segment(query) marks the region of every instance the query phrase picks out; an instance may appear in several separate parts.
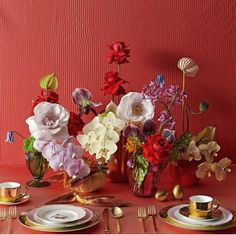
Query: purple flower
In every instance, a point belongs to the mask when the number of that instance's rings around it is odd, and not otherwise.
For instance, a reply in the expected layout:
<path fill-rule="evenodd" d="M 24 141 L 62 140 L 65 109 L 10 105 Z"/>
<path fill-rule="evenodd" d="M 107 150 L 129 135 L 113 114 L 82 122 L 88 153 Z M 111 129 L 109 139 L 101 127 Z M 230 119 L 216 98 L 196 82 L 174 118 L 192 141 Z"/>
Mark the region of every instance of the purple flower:
<path fill-rule="evenodd" d="M 148 136 L 154 134 L 156 131 L 156 123 L 155 125 L 154 121 L 150 120 L 148 120 L 144 122 L 141 127 L 141 131 L 143 135 Z"/>
<path fill-rule="evenodd" d="M 134 137 L 138 137 L 140 139 L 144 139 L 144 137 L 140 129 L 141 128 L 139 128 L 136 126 L 132 124 L 128 125 L 123 131 L 123 135 L 125 138 Z"/>
<path fill-rule="evenodd" d="M 71 139 L 70 137 L 69 140 L 64 142 L 63 145 L 59 144 L 54 141 L 46 142 L 41 142 L 37 140 L 35 142 L 34 147 L 40 149 L 42 152 L 43 157 L 47 159 L 51 168 L 55 171 L 60 170 L 65 170 L 68 174 L 70 177 L 75 175 L 81 178 L 82 178 L 86 176 L 90 173 L 90 169 L 88 165 L 86 164 L 82 158 L 83 154 L 83 152 L 80 146 L 76 145 L 70 141 Z"/>
<path fill-rule="evenodd" d="M 148 84 L 144 86 L 142 92 L 144 96 L 144 97 L 148 96 L 152 102 L 154 104 L 158 99 L 158 98 L 162 96 L 163 89 L 164 83 L 164 76 L 162 75 L 157 75 L 156 79 L 155 79 Z"/>
<path fill-rule="evenodd" d="M 175 140 L 175 131 L 174 130 L 164 129 L 163 128 L 162 134 L 163 138 L 164 136 L 165 138 L 168 142 L 172 144 Z"/>
<path fill-rule="evenodd" d="M 172 105 L 175 105 L 182 104 L 183 99 L 186 98 L 186 93 L 182 91 L 179 87 L 180 86 L 175 86 L 171 85 L 171 87 L 164 90 L 162 94 L 162 98 L 165 103 L 172 103 Z"/>
<path fill-rule="evenodd" d="M 158 120 L 161 124 L 163 126 L 171 130 L 173 129 L 176 123 L 175 119 L 171 116 L 170 112 L 168 112 L 165 110 L 163 111 L 162 111 L 158 119 Z"/>
<path fill-rule="evenodd" d="M 13 131 L 9 131 L 8 130 L 7 135 L 5 142 L 11 143 L 15 142 L 14 136 L 14 132 Z"/>
<path fill-rule="evenodd" d="M 72 93 L 72 99 L 74 103 L 78 106 L 79 113 L 82 115 L 83 114 L 88 114 L 91 110 L 92 108 L 97 107 L 101 105 L 101 103 L 96 103 L 92 101 L 92 95 L 90 91 L 86 89 L 82 88 L 76 88 Z"/>

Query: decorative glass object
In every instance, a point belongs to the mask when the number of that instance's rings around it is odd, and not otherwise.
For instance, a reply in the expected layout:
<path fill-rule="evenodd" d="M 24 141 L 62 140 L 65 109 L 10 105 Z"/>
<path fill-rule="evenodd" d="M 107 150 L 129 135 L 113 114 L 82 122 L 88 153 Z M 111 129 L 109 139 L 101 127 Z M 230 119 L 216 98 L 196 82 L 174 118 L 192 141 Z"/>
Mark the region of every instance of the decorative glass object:
<path fill-rule="evenodd" d="M 134 169 L 131 168 L 130 177 L 130 182 L 131 190 L 134 195 L 138 197 L 154 197 L 154 196 L 158 189 L 161 176 L 165 167 L 164 166 L 159 164 L 153 167 L 149 167 L 148 172 L 145 177 L 141 185 L 138 185 L 134 178 Z"/>
<path fill-rule="evenodd" d="M 43 157 L 41 153 L 37 152 L 38 153 L 26 153 L 25 156 L 27 168 L 28 168 L 34 179 L 26 183 L 30 187 L 37 187 L 37 188 L 41 187 L 45 187 L 49 185 L 49 182 L 43 180 L 43 177 L 45 174 L 49 169 L 49 164 L 47 160 Z"/>

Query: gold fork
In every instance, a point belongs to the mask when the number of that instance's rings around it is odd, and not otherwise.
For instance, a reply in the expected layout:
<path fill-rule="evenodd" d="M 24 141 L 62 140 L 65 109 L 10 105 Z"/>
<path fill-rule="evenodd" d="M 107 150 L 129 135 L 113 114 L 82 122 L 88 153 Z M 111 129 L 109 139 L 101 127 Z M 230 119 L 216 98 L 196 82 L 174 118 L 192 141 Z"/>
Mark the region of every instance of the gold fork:
<path fill-rule="evenodd" d="M 145 233 L 147 232 L 146 228 L 145 221 L 147 217 L 146 209 L 143 207 L 139 207 L 138 210 L 138 217 L 142 222 L 144 234 Z"/>
<path fill-rule="evenodd" d="M 0 221 L 4 221 L 6 218 L 6 210 L 7 209 L 3 208 L 1 209 L 0 210 Z"/>
<path fill-rule="evenodd" d="M 17 218 L 17 213 L 16 206 L 11 206 L 13 207 L 9 207 L 8 214 L 9 223 L 8 228 L 8 234 L 11 234 L 12 232 L 12 220 Z"/>
<path fill-rule="evenodd" d="M 157 232 L 157 228 L 156 221 L 155 219 L 157 214 L 155 205 L 148 205 L 148 216 L 152 217 L 154 229 L 156 233 Z"/>

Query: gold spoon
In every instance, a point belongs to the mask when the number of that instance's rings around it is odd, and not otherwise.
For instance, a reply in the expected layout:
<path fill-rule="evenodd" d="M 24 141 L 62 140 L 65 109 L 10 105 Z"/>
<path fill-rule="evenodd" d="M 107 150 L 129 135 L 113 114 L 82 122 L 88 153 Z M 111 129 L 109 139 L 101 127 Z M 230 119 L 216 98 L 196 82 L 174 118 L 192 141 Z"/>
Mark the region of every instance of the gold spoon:
<path fill-rule="evenodd" d="M 121 208 L 119 207 L 113 207 L 112 210 L 112 217 L 115 218 L 117 223 L 116 224 L 116 228 L 118 233 L 122 233 L 121 232 L 120 220 L 119 219 L 123 216 L 123 212 Z"/>

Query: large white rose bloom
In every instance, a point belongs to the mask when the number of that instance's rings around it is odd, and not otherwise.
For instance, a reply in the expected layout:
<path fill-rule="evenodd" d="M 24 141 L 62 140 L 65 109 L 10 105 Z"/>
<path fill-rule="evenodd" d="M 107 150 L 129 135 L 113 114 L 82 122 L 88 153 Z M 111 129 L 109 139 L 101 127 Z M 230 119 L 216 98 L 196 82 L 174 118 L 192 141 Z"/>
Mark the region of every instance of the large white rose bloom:
<path fill-rule="evenodd" d="M 55 140 L 64 141 L 64 140 L 69 137 L 67 124 L 68 124 L 70 114 L 69 113 L 64 107 L 58 104 L 54 103 L 44 102 L 40 102 L 34 109 L 34 116 L 29 117 L 25 122 L 29 125 L 29 129 L 31 134 L 35 139 L 40 140 L 49 141 L 55 139 Z"/>
<path fill-rule="evenodd" d="M 130 92 L 121 98 L 121 99 L 120 103 L 117 108 L 117 115 L 123 120 L 127 122 L 131 121 L 134 122 L 143 122 L 154 117 L 154 107 L 151 101 L 148 97 L 144 98 L 146 97 L 141 93 L 134 92 Z"/>

